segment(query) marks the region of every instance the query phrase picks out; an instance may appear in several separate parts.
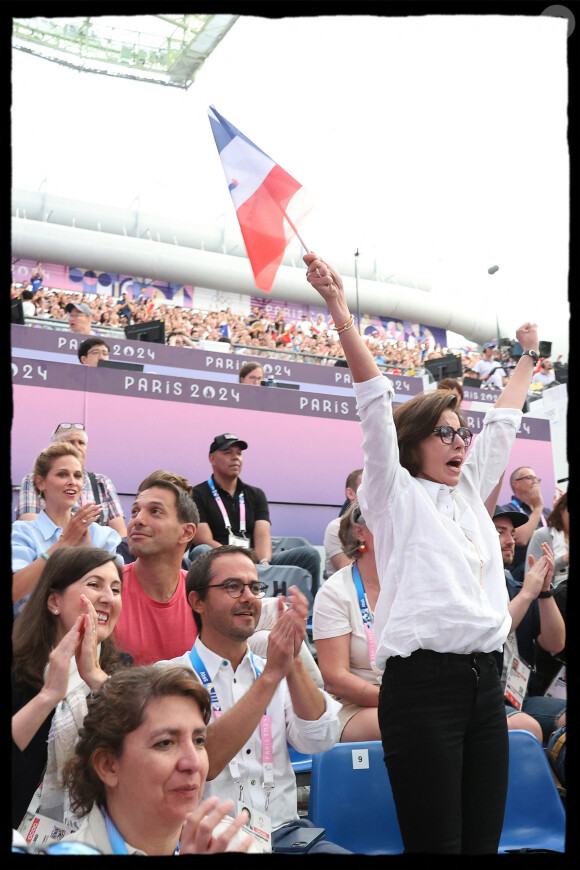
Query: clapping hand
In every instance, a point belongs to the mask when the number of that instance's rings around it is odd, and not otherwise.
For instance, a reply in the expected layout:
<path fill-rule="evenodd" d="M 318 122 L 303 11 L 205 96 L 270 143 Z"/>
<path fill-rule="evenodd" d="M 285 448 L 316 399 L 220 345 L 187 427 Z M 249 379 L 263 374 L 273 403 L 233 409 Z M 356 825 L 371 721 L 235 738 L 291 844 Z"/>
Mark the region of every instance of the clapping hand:
<path fill-rule="evenodd" d="M 182 829 L 180 841 L 180 854 L 212 854 L 226 852 L 231 842 L 241 828 L 245 818 L 241 813 L 232 819 L 229 825 L 219 834 L 214 835 L 216 826 L 234 809 L 234 803 L 230 799 L 218 804 L 218 798 L 214 796 L 200 803 L 186 818 Z M 247 853 L 253 841 L 252 835 L 245 835 L 233 851 Z"/>

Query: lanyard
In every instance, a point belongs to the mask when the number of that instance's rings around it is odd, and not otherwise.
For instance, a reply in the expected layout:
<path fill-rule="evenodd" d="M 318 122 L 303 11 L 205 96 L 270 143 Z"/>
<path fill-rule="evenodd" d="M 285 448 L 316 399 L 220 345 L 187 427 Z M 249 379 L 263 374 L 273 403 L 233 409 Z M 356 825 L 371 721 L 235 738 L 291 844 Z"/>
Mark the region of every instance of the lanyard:
<path fill-rule="evenodd" d="M 376 657 L 376 646 L 374 632 L 371 620 L 370 609 L 356 560 L 352 563 L 352 573 L 363 623 L 363 627 L 365 631 L 368 645 L 370 662 L 373 664 Z"/>
<path fill-rule="evenodd" d="M 273 745 L 271 717 L 267 709 L 260 721 L 260 733 L 262 752 L 262 759 L 263 779 L 262 786 L 266 791 L 265 811 L 268 808 L 270 793 L 274 786 L 273 763 Z M 202 683 L 210 695 L 213 712 L 216 717 L 221 716 L 222 712 L 215 686 L 195 646 L 190 650 L 190 660 L 193 668 Z M 243 783 L 242 776 L 239 770 L 237 759 L 234 757 L 229 763 L 229 767 L 232 777 L 239 787 L 239 800 L 243 800 Z M 252 652 L 250 650 L 250 658 L 256 678 L 260 676 L 261 670 Z"/>
<path fill-rule="evenodd" d="M 515 499 L 511 500 L 510 504 L 514 505 L 519 512 L 524 514 L 528 516 L 527 513 Z M 542 513 L 540 517 L 540 521 L 544 527 L 547 525 L 545 515 Z"/>
<path fill-rule="evenodd" d="M 126 843 L 111 819 L 104 807 L 99 807 L 104 818 L 106 828 L 113 854 L 118 855 L 127 855 L 128 853 Z M 179 842 L 178 842 L 174 852 L 175 856 L 179 854 Z"/>
<path fill-rule="evenodd" d="M 230 519 L 220 496 L 215 485 L 212 477 L 210 477 L 207 482 L 219 508 L 222 515 L 225 527 L 228 532 L 232 532 Z M 245 537 L 246 523 L 245 500 L 243 490 L 239 493 L 239 506 L 240 518 L 239 531 L 241 535 Z"/>

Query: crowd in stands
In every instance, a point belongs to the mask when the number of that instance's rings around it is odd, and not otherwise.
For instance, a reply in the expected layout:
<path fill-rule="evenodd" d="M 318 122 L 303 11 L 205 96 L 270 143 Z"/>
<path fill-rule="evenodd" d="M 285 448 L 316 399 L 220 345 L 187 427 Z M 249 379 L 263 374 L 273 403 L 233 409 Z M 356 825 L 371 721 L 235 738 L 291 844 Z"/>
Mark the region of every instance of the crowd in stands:
<path fill-rule="evenodd" d="M 552 361 L 512 360 L 508 351 L 490 345 L 480 353 L 461 349 L 464 374 L 485 382 L 486 374 L 502 371 L 494 385 L 502 391 L 480 443 L 487 445 L 462 474 L 461 500 L 455 500 L 460 465 L 473 436 L 461 419 L 462 380 L 442 380 L 439 390 L 402 403 L 392 417 L 388 397 L 390 380 L 375 375 L 413 372 L 450 350 L 428 341 L 404 342 L 374 334 L 344 341 L 363 406 L 365 389 L 384 419 L 366 424 L 374 450 L 344 483 L 345 502 L 324 535 L 325 565 L 314 547 L 299 538 L 277 553 L 270 534 L 269 508 L 265 492 L 241 480 L 244 453 L 251 445 L 231 433 L 217 434 L 209 447 L 210 478 L 194 485 L 177 471 L 153 470 L 137 487 L 130 515 L 125 519 L 113 481 L 84 468 L 88 443 L 84 423 L 59 423 L 38 457 L 30 457 L 30 473 L 22 481 L 15 521 L 12 523 L 13 661 L 12 661 L 12 830 L 30 835 L 38 847 L 61 839 L 104 855 L 283 851 L 286 836 L 298 836 L 311 853 L 346 853 L 298 813 L 298 793 L 289 746 L 309 756 L 330 749 L 337 742 L 381 740 L 409 750 L 401 754 L 401 770 L 391 767 L 399 801 L 409 806 L 405 824 L 400 826 L 409 851 L 424 851 L 424 830 L 414 815 L 435 813 L 432 797 L 416 810 L 416 788 L 408 802 L 409 759 L 431 740 L 430 717 L 443 701 L 436 689 L 426 703 L 420 690 L 407 697 L 406 689 L 433 667 L 423 654 L 451 658 L 427 645 L 435 616 L 457 610 L 453 642 L 469 628 L 473 595 L 455 596 L 465 559 L 478 579 L 476 604 L 490 624 L 488 651 L 454 657 L 468 660 L 470 681 L 473 672 L 486 693 L 501 679 L 500 716 L 544 742 L 566 722 L 566 699 L 545 698 L 546 684 L 525 683 L 518 708 L 509 700 L 510 672 L 524 651 L 547 682 L 565 667 L 569 518 L 565 492 L 546 507 L 533 466 L 511 469 L 512 502 L 500 506 L 471 488 L 470 470 L 478 462 L 483 473 L 492 431 L 506 442 L 499 445 L 495 480 L 502 479 L 528 383 L 554 382 Z M 13 285 L 26 316 L 70 326 L 70 309 L 88 318 L 97 336 L 79 345 L 79 361 L 89 365 L 106 352 L 107 329 L 164 318 L 168 345 L 194 347 L 201 340 L 228 342 L 237 351 L 291 353 L 292 358 L 345 360 L 339 334 L 351 329 L 344 302 L 312 267 L 310 279 L 340 324 L 306 316 L 289 323 L 280 309 L 274 318 L 256 306 L 248 316 Z M 389 558 L 407 559 L 407 573 L 416 585 L 408 612 L 392 599 L 393 613 L 386 613 L 382 598 Z M 375 636 L 375 611 L 383 619 L 400 620 L 400 653 L 385 651 L 383 634 Z M 486 852 L 501 828 L 501 799 L 487 840 L 474 835 L 472 849 Z M 385 425 L 393 419 L 413 443 L 386 446 Z M 265 373 L 251 362 L 240 371 L 240 381 L 258 386 Z M 393 532 L 383 515 L 400 495 L 384 497 L 390 485 L 401 490 Z M 489 778 L 489 795 L 503 776 L 507 788 L 507 758 Z M 395 727 L 388 724 L 383 697 L 400 704 Z M 434 815 L 456 824 L 456 813 L 443 802 Z M 417 760 L 414 781 L 437 788 Z M 538 345 L 535 325 L 520 330 L 532 350 Z M 420 568 L 422 558 L 442 566 L 442 578 Z M 409 677 L 386 668 L 386 661 L 416 668 Z M 457 719 L 464 690 L 445 702 Z M 415 626 L 426 634 L 425 645 L 413 646 Z M 423 524 L 433 524 L 426 557 Z M 451 777 L 459 772 L 463 761 L 447 766 Z M 486 557 L 472 554 L 472 536 Z M 439 823 L 430 844 L 440 844 Z M 417 433 L 429 413 L 426 434 Z"/>
<path fill-rule="evenodd" d="M 311 320 L 306 314 L 290 320 L 280 307 L 272 317 L 261 307 L 255 305 L 248 316 L 237 315 L 230 308 L 218 311 L 203 311 L 152 300 L 144 295 L 130 300 L 126 293 L 119 298 L 57 290 L 41 287 L 34 290 L 26 282 L 21 285 L 12 285 L 12 297 L 21 296 L 27 317 L 60 322 L 65 329 L 68 324 L 67 305 L 77 303 L 88 305 L 91 311 L 91 330 L 102 335 L 122 335 L 125 326 L 163 318 L 167 345 L 196 348 L 202 340 L 229 343 L 231 351 L 251 355 L 271 355 L 275 358 L 334 365 L 339 360 L 344 364 L 344 354 L 334 324 L 321 314 Z M 441 358 L 451 353 L 461 355 L 464 375 L 478 378 L 477 365 L 487 354 L 471 347 L 448 348 L 428 338 L 402 340 L 377 329 L 364 336 L 378 366 L 394 374 L 412 374 L 423 369 L 423 361 Z M 505 350 L 493 351 L 495 365 L 500 364 L 507 378 L 515 365 Z M 504 384 L 496 378 L 488 386 L 501 389 Z M 554 369 L 550 361 L 553 380 Z"/>

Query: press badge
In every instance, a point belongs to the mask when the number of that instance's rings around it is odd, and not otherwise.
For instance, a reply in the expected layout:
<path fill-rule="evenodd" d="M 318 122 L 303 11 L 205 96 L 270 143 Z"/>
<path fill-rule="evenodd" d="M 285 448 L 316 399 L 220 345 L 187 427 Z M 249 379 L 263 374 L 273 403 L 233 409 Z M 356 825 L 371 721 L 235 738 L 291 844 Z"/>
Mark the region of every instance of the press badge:
<path fill-rule="evenodd" d="M 504 694 L 508 700 L 516 709 L 521 710 L 524 698 L 526 694 L 531 668 L 517 655 L 511 655 L 508 665 L 506 676 L 506 686 Z"/>
<path fill-rule="evenodd" d="M 255 841 L 264 852 L 272 852 L 271 818 L 265 813 L 250 807 L 240 799 L 237 806 L 237 812 L 245 815 L 249 820 L 242 825 L 242 830 L 252 835 Z"/>
<path fill-rule="evenodd" d="M 246 548 L 250 548 L 250 540 L 244 537 L 237 537 L 234 533 L 230 531 L 228 537 L 228 544 L 240 547 Z"/>

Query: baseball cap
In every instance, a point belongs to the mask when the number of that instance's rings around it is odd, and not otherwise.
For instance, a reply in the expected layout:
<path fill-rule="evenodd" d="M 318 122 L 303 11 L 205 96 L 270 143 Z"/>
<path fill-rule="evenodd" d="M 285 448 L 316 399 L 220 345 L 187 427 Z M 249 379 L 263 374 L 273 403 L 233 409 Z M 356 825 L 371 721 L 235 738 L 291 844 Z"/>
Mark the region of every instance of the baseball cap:
<path fill-rule="evenodd" d="M 512 511 L 497 505 L 494 512 L 493 518 L 500 517 L 506 517 L 512 521 L 514 528 L 516 528 L 528 522 L 529 518 L 527 514 L 517 511 Z"/>
<path fill-rule="evenodd" d="M 89 316 L 92 316 L 92 312 L 90 308 L 87 304 L 83 303 L 68 303 L 65 307 L 65 312 L 68 313 L 73 309 L 75 309 Z"/>
<path fill-rule="evenodd" d="M 238 444 L 242 450 L 247 449 L 248 445 L 246 442 L 238 438 L 237 435 L 230 433 L 225 433 L 215 437 L 210 447 L 209 452 L 210 454 L 218 450 L 225 450 L 234 444 Z"/>
<path fill-rule="evenodd" d="M 497 346 L 495 342 L 490 342 L 483 345 L 484 348 L 493 347 Z"/>

